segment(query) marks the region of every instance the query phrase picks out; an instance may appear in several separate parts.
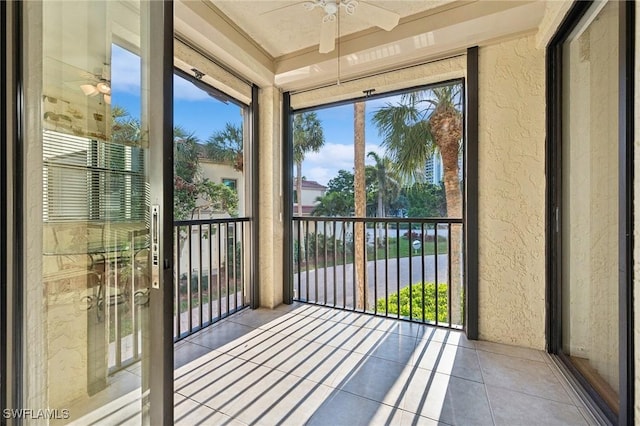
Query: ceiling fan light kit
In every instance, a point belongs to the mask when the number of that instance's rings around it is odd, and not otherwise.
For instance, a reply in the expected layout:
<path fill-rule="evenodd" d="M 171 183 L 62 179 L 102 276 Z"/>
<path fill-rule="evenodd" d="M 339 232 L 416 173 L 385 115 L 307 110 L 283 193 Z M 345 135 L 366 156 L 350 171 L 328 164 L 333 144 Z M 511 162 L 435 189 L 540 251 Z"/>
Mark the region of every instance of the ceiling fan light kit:
<path fill-rule="evenodd" d="M 322 21 L 319 48 L 319 53 L 329 53 L 335 49 L 335 39 L 341 35 L 336 33 L 337 23 L 341 8 L 345 11 L 347 15 L 355 15 L 356 11 L 360 9 L 360 17 L 374 25 L 387 31 L 391 30 L 397 26 L 399 21 L 400 16 L 396 13 L 375 5 L 356 0 L 311 0 L 303 3 L 304 7 L 309 11 L 319 8 L 323 10 L 324 14 Z"/>
<path fill-rule="evenodd" d="M 96 89 L 101 93 L 105 95 L 110 95 L 111 91 L 111 89 L 107 81 L 101 81 L 96 85 Z"/>
<path fill-rule="evenodd" d="M 102 93 L 105 103 L 111 105 L 111 90 L 109 78 L 110 68 L 108 64 L 103 65 L 102 75 L 95 77 L 100 77 L 99 81 L 95 84 L 81 84 L 80 88 L 85 95 L 88 96 L 93 97 Z"/>
<path fill-rule="evenodd" d="M 304 3 L 304 7 L 308 10 L 312 10 L 318 7 L 322 8 L 327 15 L 327 16 L 331 15 L 335 16 L 341 6 L 344 8 L 347 14 L 353 15 L 359 3 L 357 0 L 312 0 Z"/>

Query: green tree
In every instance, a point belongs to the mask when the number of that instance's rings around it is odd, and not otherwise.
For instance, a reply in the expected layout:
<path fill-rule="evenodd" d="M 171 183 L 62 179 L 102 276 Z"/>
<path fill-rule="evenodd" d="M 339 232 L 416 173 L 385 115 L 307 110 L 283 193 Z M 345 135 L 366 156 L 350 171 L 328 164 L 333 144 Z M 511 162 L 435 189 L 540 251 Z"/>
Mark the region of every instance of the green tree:
<path fill-rule="evenodd" d="M 446 216 L 446 200 L 443 182 L 438 185 L 428 183 L 416 183 L 404 191 L 408 202 L 407 217 L 441 217 Z"/>
<path fill-rule="evenodd" d="M 458 163 L 463 127 L 461 108 L 462 96 L 461 84 L 450 84 L 435 88 L 408 93 L 402 96 L 400 102 L 395 105 L 389 103 L 374 113 L 373 121 L 383 139 L 383 145 L 394 162 L 401 177 L 410 182 L 423 181 L 426 161 L 437 149 L 440 153 L 443 164 L 447 217 L 462 217 L 462 198 Z M 461 323 L 462 285 L 460 278 L 462 270 L 461 257 L 462 241 L 461 228 L 452 226 L 450 259 L 452 271 L 451 280 L 453 322 Z"/>
<path fill-rule="evenodd" d="M 302 187 L 302 163 L 307 153 L 312 152 L 319 152 L 325 141 L 322 125 L 315 112 L 305 112 L 307 113 L 295 114 L 293 121 L 293 159 L 296 166 L 296 191 L 298 195 L 297 210 L 298 215 L 302 216 L 302 205 L 301 201 Z"/>
<path fill-rule="evenodd" d="M 395 165 L 400 176 L 408 183 L 423 181 L 426 162 L 436 149 L 440 152 L 443 163 L 447 213 L 449 217 L 460 217 L 462 206 L 458 167 L 459 151 L 462 134 L 461 87 L 458 83 L 436 88 L 408 93 L 402 96 L 400 102 L 394 105 L 389 103 L 374 113 L 373 122 L 377 127 L 380 135 L 384 138 L 382 143 Z"/>
<path fill-rule="evenodd" d="M 207 157 L 215 161 L 233 165 L 236 170 L 243 171 L 243 134 L 241 126 L 230 123 L 226 123 L 223 130 L 213 133 L 207 140 L 205 147 L 205 153 Z"/>
<path fill-rule="evenodd" d="M 373 159 L 375 163 L 373 166 L 375 190 L 377 201 L 377 217 L 386 217 L 388 208 L 400 195 L 401 186 L 397 174 L 394 169 L 393 164 L 389 157 L 381 157 L 376 153 L 372 151 L 366 155 Z"/>
<path fill-rule="evenodd" d="M 196 207 L 196 201 L 200 192 L 198 185 L 199 177 L 199 157 L 198 138 L 192 133 L 188 133 L 183 127 L 177 126 L 174 129 L 174 218 L 179 220 L 190 218 L 193 214 Z"/>
<path fill-rule="evenodd" d="M 197 208 L 210 210 L 216 213 L 227 213 L 233 217 L 237 216 L 239 199 L 237 192 L 233 190 L 223 183 L 215 183 L 206 179 L 197 185 L 199 197 L 206 202 Z"/>
<path fill-rule="evenodd" d="M 354 189 L 354 177 L 353 173 L 342 169 L 338 171 L 338 175 L 328 181 L 327 186 L 327 193 L 331 193 L 334 192 L 348 194 L 353 197 Z"/>

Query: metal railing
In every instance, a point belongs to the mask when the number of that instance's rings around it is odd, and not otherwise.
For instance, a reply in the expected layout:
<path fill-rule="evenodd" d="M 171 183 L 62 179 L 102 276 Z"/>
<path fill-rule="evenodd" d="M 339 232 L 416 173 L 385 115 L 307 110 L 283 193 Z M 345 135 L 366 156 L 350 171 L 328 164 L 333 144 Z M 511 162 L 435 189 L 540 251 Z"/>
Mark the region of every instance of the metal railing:
<path fill-rule="evenodd" d="M 441 218 L 361 218 L 293 217 L 293 298 L 298 301 L 405 320 L 455 328 L 462 326 L 464 316 L 463 259 L 462 241 L 463 219 Z"/>
<path fill-rule="evenodd" d="M 251 223 L 249 218 L 231 218 L 225 219 L 188 220 L 174 222 L 174 254 L 175 258 L 174 295 L 174 341 L 179 340 L 242 309 L 249 306 L 248 288 L 250 272 L 249 267 Z"/>

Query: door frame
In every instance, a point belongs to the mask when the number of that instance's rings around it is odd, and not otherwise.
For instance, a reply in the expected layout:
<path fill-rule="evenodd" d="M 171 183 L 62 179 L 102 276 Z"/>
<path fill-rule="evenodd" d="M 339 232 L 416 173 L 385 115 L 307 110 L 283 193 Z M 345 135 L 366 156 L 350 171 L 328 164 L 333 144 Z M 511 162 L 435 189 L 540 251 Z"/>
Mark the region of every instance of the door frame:
<path fill-rule="evenodd" d="M 160 149 L 149 149 L 149 175 L 151 204 L 160 205 L 160 245 L 159 249 L 160 277 L 159 288 L 150 287 L 149 327 L 150 339 L 147 356 L 150 362 L 143 362 L 143 392 L 145 388 L 145 377 L 149 379 L 148 387 L 150 391 L 148 402 L 143 394 L 143 404 L 149 404 L 147 414 L 143 405 L 143 420 L 152 425 L 173 425 L 174 406 L 173 401 L 174 362 L 173 329 L 173 283 L 174 279 L 173 226 L 173 191 L 174 187 L 173 170 L 173 101 L 174 51 L 173 0 L 148 2 L 150 27 L 148 37 L 149 65 L 146 69 L 150 92 L 148 117 L 149 123 L 149 142 L 161 141 Z M 155 37 L 153 28 L 159 28 L 153 23 L 162 23 L 162 37 Z M 161 165 L 154 168 L 150 165 Z"/>
<path fill-rule="evenodd" d="M 619 412 L 617 416 L 562 352 L 562 199 L 562 100 L 563 44 L 594 2 L 575 2 L 547 47 L 546 92 L 547 122 L 546 167 L 547 171 L 546 194 L 546 340 L 548 352 L 557 356 L 562 366 L 566 368 L 608 419 L 619 424 L 634 424 L 634 333 L 633 312 L 633 207 L 634 103 L 635 29 L 635 2 L 621 2 L 619 13 L 619 61 L 618 65 L 619 87 L 619 131 L 618 146 L 619 168 L 618 184 L 619 190 L 619 274 L 618 279 L 619 301 Z"/>
<path fill-rule="evenodd" d="M 23 403 L 23 362 L 23 304 L 22 294 L 23 282 L 23 265 L 20 257 L 14 254 L 22 252 L 24 243 L 21 218 L 23 207 L 23 170 L 22 166 L 23 150 L 22 119 L 24 115 L 22 70 L 22 22 L 23 4 L 19 2 L 3 2 L 0 6 L 0 19 L 4 28 L 0 41 L 0 85 L 0 113 L 3 122 L 0 126 L 0 174 L 0 208 L 0 245 L 0 304 L 0 408 L 22 407 Z M 18 424 L 20 420 L 8 419 L 6 424 Z"/>
<path fill-rule="evenodd" d="M 26 29 L 22 24 L 25 5 L 21 2 L 2 2 L 0 6 L 0 21 L 7 30 L 3 32 L 0 45 L 1 82 L 0 97 L 0 111 L 3 123 L 0 127 L 2 142 L 0 149 L 0 162 L 1 167 L 0 187 L 12 191 L 2 191 L 0 218 L 0 269 L 1 286 L 0 291 L 0 318 L 2 322 L 0 333 L 0 409 L 36 409 L 44 407 L 26 407 L 23 397 L 26 386 L 22 359 L 26 352 L 26 340 L 23 335 L 24 315 L 24 273 L 27 260 L 14 254 L 22 253 L 25 246 L 22 217 L 25 196 L 23 167 L 24 151 L 23 129 L 25 124 L 23 54 Z M 153 78 L 149 78 L 151 91 L 150 114 L 150 140 L 162 140 L 160 149 L 150 150 L 151 164 L 162 164 L 162 167 L 150 168 L 151 196 L 158 195 L 163 207 L 161 225 L 165 237 L 161 239 L 162 279 L 159 290 L 152 290 L 150 300 L 149 353 L 148 372 L 144 373 L 149 379 L 147 386 L 150 390 L 144 397 L 152 408 L 143 406 L 143 421 L 148 424 L 168 425 L 173 424 L 173 287 L 173 46 L 173 2 L 169 0 L 149 2 L 149 18 L 163 25 L 150 25 L 152 29 L 161 28 L 162 37 L 149 37 L 150 67 L 153 71 Z M 2 419 L 2 424 L 23 424 L 21 419 Z"/>

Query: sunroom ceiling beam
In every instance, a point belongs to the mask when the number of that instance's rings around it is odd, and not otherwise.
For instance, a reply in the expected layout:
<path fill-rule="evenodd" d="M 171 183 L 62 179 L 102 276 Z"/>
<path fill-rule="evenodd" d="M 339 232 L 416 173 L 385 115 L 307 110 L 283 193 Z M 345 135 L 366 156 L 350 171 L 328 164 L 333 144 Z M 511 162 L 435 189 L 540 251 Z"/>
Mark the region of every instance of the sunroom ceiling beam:
<path fill-rule="evenodd" d="M 183 37 L 196 45 L 245 78 L 259 85 L 272 85 L 274 77 L 274 59 L 263 50 L 240 29 L 231 22 L 211 3 L 198 0 L 199 1 L 176 1 L 175 6 L 175 30 Z"/>

